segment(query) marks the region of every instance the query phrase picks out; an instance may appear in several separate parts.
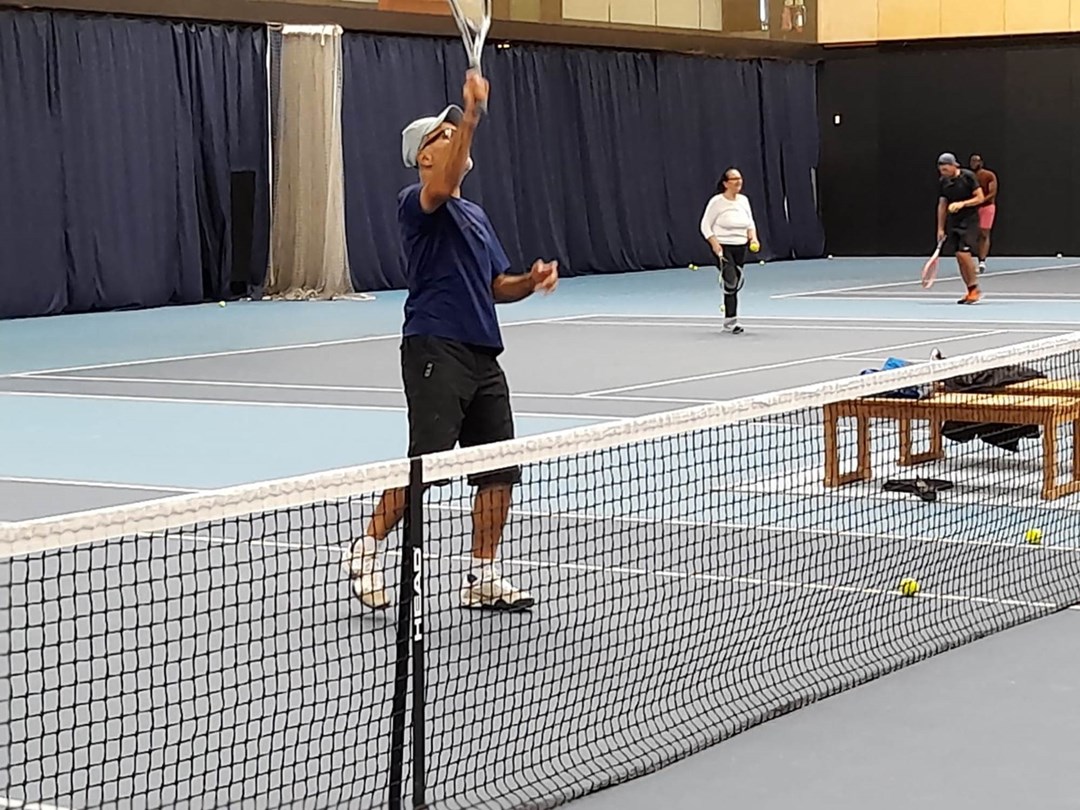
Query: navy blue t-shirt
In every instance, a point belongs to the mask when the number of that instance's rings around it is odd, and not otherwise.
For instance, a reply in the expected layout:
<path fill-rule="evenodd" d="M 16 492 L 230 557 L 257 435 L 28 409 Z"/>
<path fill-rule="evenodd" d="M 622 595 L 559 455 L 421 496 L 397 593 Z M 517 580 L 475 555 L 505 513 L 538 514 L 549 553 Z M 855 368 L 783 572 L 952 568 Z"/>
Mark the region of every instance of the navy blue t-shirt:
<path fill-rule="evenodd" d="M 483 208 L 468 200 L 452 198 L 431 214 L 424 213 L 420 200 L 421 185 L 412 185 L 399 194 L 398 220 L 402 239 L 408 286 L 403 333 L 407 336 L 432 336 L 499 351 L 503 348 L 492 288 L 493 280 L 510 269 L 510 263 Z"/>

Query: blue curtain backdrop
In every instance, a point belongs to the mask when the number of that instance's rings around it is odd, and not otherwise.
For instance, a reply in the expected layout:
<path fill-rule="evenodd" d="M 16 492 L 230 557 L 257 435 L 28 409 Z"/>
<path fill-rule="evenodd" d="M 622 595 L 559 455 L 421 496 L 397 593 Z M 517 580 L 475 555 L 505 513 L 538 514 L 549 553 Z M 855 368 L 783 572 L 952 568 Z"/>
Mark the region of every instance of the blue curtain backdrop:
<path fill-rule="evenodd" d="M 265 35 L 262 28 L 200 25 L 46 12 L 0 11 L 0 245 L 0 317 L 21 316 L 194 302 L 227 294 L 231 273 L 231 172 L 256 172 L 255 232 L 252 271 L 257 283 L 265 275 L 269 226 Z"/>
<path fill-rule="evenodd" d="M 265 30 L 256 27 L 189 24 L 73 13 L 0 10 L 0 294 L 0 317 L 194 302 L 227 296 L 232 268 L 232 175 L 255 172 L 254 236 L 249 277 L 256 290 L 264 280 L 269 240 L 268 139 Z M 696 227 L 722 169 L 737 165 L 746 177 L 768 258 L 820 256 L 825 248 L 811 181 L 819 150 L 814 65 L 765 61 L 741 61 L 544 46 L 489 47 L 485 68 L 496 93 L 475 147 L 476 168 L 466 183 L 466 193 L 486 206 L 510 255 L 522 269 L 538 257 L 558 258 L 567 275 L 668 267 L 709 260 L 709 252 Z M 380 290 L 404 287 L 396 224 L 396 196 L 416 176 L 400 164 L 400 131 L 405 122 L 459 100 L 466 59 L 458 40 L 346 34 L 343 101 L 348 245 L 354 280 L 359 289 Z"/>
<path fill-rule="evenodd" d="M 818 257 L 824 252 L 824 236 L 814 199 L 812 175 L 819 151 L 814 65 L 757 60 L 743 61 L 515 44 L 508 49 L 488 48 L 484 67 L 495 94 L 473 151 L 477 166 L 465 183 L 465 193 L 486 207 L 511 258 L 523 269 L 537 257 L 559 258 L 567 275 L 672 267 L 708 260 L 710 252 L 697 230 L 701 214 L 722 170 L 735 165 L 744 172 L 768 258 Z M 416 178 L 400 164 L 400 130 L 410 119 L 439 111 L 448 102 L 459 103 L 466 62 L 459 41 L 346 34 L 345 42 L 344 118 L 348 241 L 354 282 L 361 289 L 378 290 L 404 287 L 395 220 L 397 191 Z"/>

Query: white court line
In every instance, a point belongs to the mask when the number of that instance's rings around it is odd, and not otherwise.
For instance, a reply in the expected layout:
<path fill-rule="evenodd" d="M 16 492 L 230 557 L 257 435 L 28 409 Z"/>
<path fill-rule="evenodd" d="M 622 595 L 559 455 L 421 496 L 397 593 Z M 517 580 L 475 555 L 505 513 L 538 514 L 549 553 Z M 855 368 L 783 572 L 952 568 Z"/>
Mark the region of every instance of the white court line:
<path fill-rule="evenodd" d="M 404 395 L 404 388 L 394 387 L 251 382 L 133 377 L 123 377 L 50 374 L 46 375 L 35 375 L 33 379 L 52 381 L 97 382 L 124 384 L 143 384 L 209 387 L 312 391 L 346 393 L 371 393 Z M 646 402 L 688 404 L 706 404 L 715 401 L 710 399 L 651 397 L 612 397 L 594 397 L 598 400 L 618 402 Z M 511 391 L 511 397 L 515 399 L 576 400 L 584 398 L 581 394 L 535 393 L 522 393 Z"/>
<path fill-rule="evenodd" d="M 923 295 L 887 295 L 867 296 L 845 295 L 823 295 L 815 296 L 813 300 L 824 301 L 899 302 L 919 302 L 955 306 L 954 302 L 961 293 L 957 292 L 938 297 Z M 1080 302 L 1080 294 L 1074 295 L 1066 299 L 1048 298 L 1025 298 L 1015 297 L 1005 294 L 989 292 L 984 294 L 981 303 L 973 306 L 982 306 L 988 304 L 1011 303 L 1075 303 Z"/>
<path fill-rule="evenodd" d="M 136 491 L 157 492 L 171 494 L 187 494 L 204 491 L 200 489 L 183 488 L 140 484 L 130 484 L 111 482 L 56 478 L 47 478 L 0 475 L 0 483 L 16 483 L 58 485 L 85 488 L 122 489 Z"/>
<path fill-rule="evenodd" d="M 288 344 L 265 347 L 229 350 L 102 363 L 31 371 L 0 375 L 0 379 L 26 377 L 110 368 L 123 368 L 151 364 L 279 352 L 333 346 L 348 345 L 390 340 L 401 340 L 401 333 L 371 336 L 304 343 Z M 503 328 L 566 322 L 586 319 L 594 316 L 587 314 L 545 318 L 502 323 Z"/>
<path fill-rule="evenodd" d="M 899 534 L 866 532 L 835 529 L 820 529 L 781 524 L 762 524 L 725 521 L 704 521 L 681 518 L 650 518 L 630 516 L 616 516 L 590 512 L 553 512 L 512 508 L 509 514 L 520 517 L 590 523 L 613 523 L 637 526 L 670 526 L 693 529 L 739 531 L 757 531 L 775 534 L 795 533 L 818 537 L 932 544 L 1015 550 L 1025 553 L 1035 553 L 1048 551 L 1080 555 L 1080 547 L 1058 544 L 1030 545 L 1025 542 Z M 456 506 L 436 503 L 425 505 L 426 509 L 469 514 L 473 510 L 471 505 Z"/>
<path fill-rule="evenodd" d="M 0 808 L 7 808 L 11 810 L 69 810 L 67 808 L 57 805 L 33 802 L 24 802 L 20 800 L 12 799 L 4 797 L 0 797 Z"/>
<path fill-rule="evenodd" d="M 838 355 L 830 354 L 757 366 L 753 366 L 679 378 L 674 378 L 582 393 L 582 396 L 588 398 L 679 384 L 715 379 L 742 374 L 747 374 L 835 360 Z M 938 345 L 951 342 L 1005 334 L 1007 330 L 988 331 L 880 347 L 875 347 L 853 353 L 857 355 L 882 352 L 891 352 L 931 345 Z"/>
<path fill-rule="evenodd" d="M 941 324 L 982 327 L 1011 325 L 1039 327 L 1060 325 L 1076 328 L 1077 320 L 1043 320 L 1033 321 L 1029 319 L 983 319 L 936 318 L 929 327 L 926 318 L 877 318 L 852 316 L 748 315 L 739 315 L 740 321 L 777 321 L 803 323 L 841 323 L 870 324 L 879 327 L 883 324 L 906 323 L 922 324 L 925 331 L 938 331 Z M 655 313 L 623 313 L 619 314 L 595 314 L 587 317 L 598 319 L 630 319 L 636 322 L 643 320 L 704 321 L 723 320 L 725 316 L 721 315 L 697 314 L 692 315 Z M 1009 331 L 1027 332 L 1026 328 Z"/>
<path fill-rule="evenodd" d="M 277 383 L 217 380 L 167 378 L 62 374 L 35 374 L 32 378 L 53 381 L 94 382 L 125 384 L 141 384 L 187 386 L 312 391 L 350 393 L 373 393 L 404 394 L 402 387 L 330 385 L 319 384 Z M 22 375 L 23 380 L 30 375 Z"/>
<path fill-rule="evenodd" d="M 855 292 L 878 289 L 918 286 L 922 283 L 917 280 L 906 280 L 894 282 L 867 284 L 836 288 L 779 294 L 770 297 L 774 300 L 779 300 L 806 297 L 816 297 L 834 293 Z M 1048 266 L 1043 266 L 1002 271 L 993 271 L 982 274 L 981 278 L 992 278 L 1002 276 L 1020 275 L 1051 270 L 1080 268 L 1080 263 Z M 912 263 L 916 263 L 920 260 L 915 258 Z"/>
<path fill-rule="evenodd" d="M 705 573 L 697 571 L 675 571 L 667 569 L 575 563 L 563 563 L 552 561 L 503 558 L 500 562 L 502 566 L 511 568 L 556 570 L 615 577 L 693 581 L 740 585 L 750 585 L 762 588 L 807 591 L 817 593 L 843 593 L 864 596 L 880 596 L 911 600 L 894 588 L 879 588 L 756 577 L 744 577 Z M 316 544 L 232 538 L 194 533 L 181 533 L 177 539 L 219 545 L 247 545 L 295 550 L 325 551 L 344 557 L 347 551 L 344 545 Z M 1071 610 L 1080 612 L 1080 605 L 1072 606 L 1026 600 L 1004 599 L 922 591 L 916 597 L 930 601 L 967 602 L 986 605 Z M 425 554 L 423 559 L 471 563 L 472 555 L 458 554 Z M 385 556 L 400 557 L 401 551 L 386 551 Z M 1057 547 L 1027 547 L 1035 551 L 1052 549 Z M 677 521 L 669 521 L 667 525 L 677 525 Z M 829 531 L 828 536 L 837 536 Z M 463 507 L 461 511 L 470 511 Z"/>
<path fill-rule="evenodd" d="M 239 400 L 121 395 L 57 392 L 15 391 L 0 391 L 0 397 L 32 397 L 154 403 L 243 407 L 320 410 L 406 412 L 406 406 L 384 406 L 306 403 L 302 402 L 276 402 L 253 400 Z M 519 411 L 514 414 L 520 417 L 566 420 L 615 421 L 626 417 L 596 414 L 575 414 Z"/>
<path fill-rule="evenodd" d="M 987 293 L 987 297 L 992 296 L 996 300 L 1004 297 L 1010 300 L 1075 300 L 1080 299 L 1080 293 L 1051 293 L 1013 292 L 995 293 L 991 291 Z M 946 299 L 951 300 L 955 298 L 958 293 L 942 291 L 926 293 L 920 297 L 935 299 Z"/>
<path fill-rule="evenodd" d="M 976 324 L 963 328 L 937 327 L 884 327 L 879 323 L 867 322 L 864 326 L 846 325 L 828 325 L 809 326 L 802 324 L 756 324 L 754 330 L 795 330 L 803 332 L 810 331 L 878 331 L 923 333 L 930 332 L 976 332 L 981 331 L 980 325 Z M 686 321 L 675 323 L 651 323 L 634 320 L 619 321 L 613 320 L 595 320 L 587 322 L 587 326 L 645 327 L 669 329 L 690 328 L 711 328 L 715 324 Z"/>
<path fill-rule="evenodd" d="M 819 529 L 779 524 L 761 524 L 724 521 L 704 521 L 676 518 L 661 519 L 630 516 L 619 516 L 588 512 L 557 512 L 512 508 L 508 514 L 515 517 L 533 518 L 590 524 L 611 523 L 635 526 L 666 526 L 704 530 L 755 531 L 773 534 L 800 534 L 818 537 L 883 541 L 893 543 L 904 542 L 1012 550 L 1027 554 L 1054 552 L 1069 554 L 1080 554 L 1080 547 L 1057 544 L 1031 545 L 1026 542 L 894 534 L 832 529 Z M 191 539 L 224 544 L 248 544 L 260 546 L 320 550 L 343 553 L 345 549 L 341 545 L 232 538 L 181 531 L 179 539 Z M 470 514 L 474 507 L 470 504 L 459 506 L 447 504 L 429 504 L 424 505 L 425 510 Z M 350 498 L 350 500 L 372 506 L 376 496 Z"/>

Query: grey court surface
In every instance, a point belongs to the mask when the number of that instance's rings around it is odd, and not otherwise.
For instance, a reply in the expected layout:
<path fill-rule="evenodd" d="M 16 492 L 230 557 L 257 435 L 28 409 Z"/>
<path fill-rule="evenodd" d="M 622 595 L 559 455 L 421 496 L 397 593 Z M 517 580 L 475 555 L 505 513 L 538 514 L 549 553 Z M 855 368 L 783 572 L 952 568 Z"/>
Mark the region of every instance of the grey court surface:
<path fill-rule="evenodd" d="M 580 810 L 728 807 L 780 810 L 814 808 L 907 810 L 912 807 L 1005 810 L 1032 807 L 1066 810 L 1079 806 L 1075 765 L 1080 749 L 1075 729 L 1080 721 L 1080 691 L 1076 676 L 1080 615 L 1068 613 L 1024 625 L 913 666 L 859 688 L 772 721 L 658 773 L 579 801 Z"/>
<path fill-rule="evenodd" d="M 385 732 L 391 625 L 357 611 L 335 566 L 336 550 L 370 507 L 370 500 L 333 515 L 315 511 L 293 523 L 198 527 L 124 551 L 100 545 L 5 570 L 5 576 L 54 583 L 28 590 L 21 620 L 42 625 L 93 604 L 88 646 L 35 630 L 19 640 L 28 661 L 37 647 L 73 687 L 49 682 L 40 698 L 21 692 L 16 712 L 51 715 L 44 729 L 72 748 L 61 727 L 79 721 L 84 754 L 20 747 L 19 762 L 46 763 L 16 774 L 39 793 L 4 788 L 8 799 L 56 800 L 58 806 L 369 807 L 380 803 L 386 734 L 365 736 L 365 727 Z M 581 523 L 569 528 L 527 521 L 516 523 L 525 563 L 543 563 L 540 541 L 559 536 L 572 569 L 541 567 L 533 580 L 551 595 L 549 607 L 518 624 L 500 619 L 495 630 L 450 607 L 463 563 L 458 548 L 433 537 L 436 610 L 431 618 L 434 807 L 505 806 L 508 769 L 569 784 L 619 771 L 638 750 L 620 713 L 648 718 L 655 745 L 688 753 L 768 692 L 770 667 L 820 678 L 830 665 L 805 651 L 871 649 L 906 628 L 933 635 L 934 623 L 910 614 L 893 626 L 850 594 L 823 600 L 782 599 L 741 628 L 768 665 L 730 684 L 695 683 L 693 672 L 725 652 L 711 643 L 726 627 L 724 606 L 741 604 L 738 587 L 717 601 L 718 584 L 698 574 L 657 596 L 640 580 L 624 591 L 605 577 L 600 594 L 582 585 L 581 566 L 639 570 L 644 549 L 669 538 L 671 530 Z M 578 801 L 582 808 L 727 807 L 755 808 L 1078 807 L 1076 780 L 1080 612 L 1070 611 L 1006 631 L 756 727 L 650 776 Z M 720 334 L 716 317 L 586 314 L 507 328 L 505 361 L 519 417 L 536 433 L 836 379 L 896 357 L 919 361 L 935 348 L 957 355 L 1070 331 L 1068 323 L 779 316 L 748 319 L 749 333 L 738 340 Z M 210 430 L 204 408 L 226 402 L 368 417 L 384 440 L 366 443 L 367 461 L 400 456 L 401 430 L 374 419 L 402 408 L 394 338 L 373 337 L 339 344 L 135 362 L 108 362 L 0 379 L 0 392 L 85 403 L 169 404 L 184 431 Z M 155 498 L 201 486 L 123 481 L 115 487 L 9 475 L 0 484 L 2 521 Z M 730 565 L 685 527 L 678 536 L 702 550 L 702 571 Z M 109 633 L 126 616 L 162 625 L 160 635 Z M 750 560 L 763 542 L 776 551 L 797 546 L 747 532 L 739 540 Z M 860 562 L 840 537 L 820 548 L 823 560 Z M 233 680 L 237 652 L 265 658 L 264 669 Z M 170 678 L 184 684 L 174 712 L 161 705 Z M 648 682 L 651 698 L 635 708 L 625 688 Z M 157 791 L 157 803 L 125 803 L 124 791 Z M 664 680 L 672 654 L 685 656 L 680 678 Z M 145 581 L 170 582 L 167 598 L 148 596 Z M 120 795 L 94 788 L 93 779 L 120 785 Z M 443 517 L 438 525 L 456 535 L 461 519 Z M 648 564 L 677 568 L 661 551 Z M 124 703 L 124 690 L 142 695 L 148 703 Z M 623 729 L 598 739 L 590 728 Z M 512 686 L 534 698 L 522 704 Z M 526 764 L 541 751 L 546 764 Z M 843 612 L 844 628 L 829 626 Z M 889 560 L 870 558 L 868 570 Z"/>

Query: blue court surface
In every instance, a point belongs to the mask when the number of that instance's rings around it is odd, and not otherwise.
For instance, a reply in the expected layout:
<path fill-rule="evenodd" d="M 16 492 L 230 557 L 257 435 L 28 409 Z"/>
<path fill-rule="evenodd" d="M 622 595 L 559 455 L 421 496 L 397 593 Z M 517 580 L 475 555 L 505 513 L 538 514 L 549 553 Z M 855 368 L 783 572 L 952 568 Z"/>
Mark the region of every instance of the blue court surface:
<path fill-rule="evenodd" d="M 0 466 L 7 487 L 33 487 L 33 498 L 10 499 L 38 515 L 101 503 L 153 497 L 154 493 L 206 489 L 400 457 L 405 447 L 405 423 L 397 355 L 403 294 L 388 292 L 373 302 L 251 302 L 0 322 L 0 415 L 5 449 Z M 1071 331 L 1080 321 L 1080 263 L 1064 259 L 999 259 L 984 280 L 988 298 L 976 308 L 955 307 L 960 285 L 943 270 L 943 280 L 930 292 L 917 284 L 918 261 L 910 259 L 838 259 L 753 267 L 742 298 L 747 334 L 734 341 L 720 333 L 716 270 L 680 270 L 563 280 L 557 295 L 506 307 L 502 312 L 507 350 L 503 359 L 514 392 L 519 434 L 535 434 L 845 377 L 892 355 L 922 361 L 935 346 L 953 356 Z M 73 495 L 75 486 L 96 491 Z M 32 515 L 8 512 L 8 520 Z"/>
<path fill-rule="evenodd" d="M 251 302 L 0 322 L 0 521 L 15 521 L 401 458 L 406 443 L 405 414 L 397 356 L 403 294 L 387 293 L 370 302 Z M 742 297 L 743 336 L 722 334 L 716 269 L 676 270 L 563 280 L 556 295 L 506 307 L 501 311 L 518 434 L 527 437 L 848 378 L 893 356 L 921 363 L 935 349 L 954 357 L 1072 332 L 1080 325 L 1080 260 L 1048 258 L 992 260 L 979 306 L 957 307 L 962 286 L 945 266 L 933 290 L 920 289 L 918 259 L 839 259 L 752 266 Z M 1077 723 L 1080 612 L 1066 610 L 939 656 L 740 734 L 655 774 L 580 800 L 581 808 L 708 807 L 807 808 L 906 807 L 1077 807 L 1069 763 L 1080 757 Z M 932 515 L 860 483 L 838 495 L 821 487 L 822 435 L 818 408 L 730 426 L 683 448 L 698 468 L 714 472 L 690 497 L 678 469 L 657 469 L 651 459 L 619 456 L 582 460 L 548 479 L 527 478 L 517 495 L 522 566 L 538 569 L 531 580 L 567 611 L 583 596 L 560 591 L 560 571 L 590 564 L 588 555 L 536 560 L 553 521 L 574 521 L 590 510 L 633 541 L 651 520 L 693 531 L 716 525 L 773 549 L 759 561 L 782 586 L 786 567 L 798 564 L 773 537 L 812 538 L 805 546 L 840 565 L 833 608 L 869 592 L 859 544 L 891 533 L 930 540 L 948 525 L 951 545 L 927 542 L 921 557 L 928 570 L 973 552 L 1028 561 L 1031 550 L 1015 540 L 1031 525 L 1048 527 L 1047 551 L 1065 555 L 1080 545 L 1080 506 L 1075 495 L 1049 504 L 1037 500 L 1042 473 L 1036 457 L 1024 455 L 1012 465 L 981 464 L 974 449 L 952 452 L 951 470 L 970 452 L 975 469 L 964 495 L 944 498 Z M 664 653 L 649 646 L 650 627 L 677 635 L 678 624 L 659 619 L 633 623 L 613 612 L 609 617 L 645 659 Z M 752 629 L 757 644 L 783 651 L 784 641 L 810 608 L 797 606 L 792 617 L 771 617 Z M 678 568 L 679 563 L 645 546 L 643 535 L 604 566 Z M 435 660 L 470 637 L 439 613 L 430 632 Z M 988 576 L 971 598 L 1004 601 L 1023 585 Z M 747 570 L 733 580 L 684 583 L 690 605 L 701 587 L 738 587 L 766 573 Z M 348 635 L 349 609 L 327 618 L 328 650 Z M 239 550 L 233 537 L 229 552 L 212 545 L 203 553 L 251 565 L 259 550 Z M 435 537 L 439 570 L 460 570 L 459 552 Z M 533 624 L 523 641 L 550 658 L 551 636 Z M 430 506 L 451 515 L 467 508 L 456 488 Z M 707 713 L 695 688 L 679 705 L 687 714 Z M 848 645 L 872 644 L 868 631 L 848 630 Z M 937 582 L 942 594 L 959 591 L 963 583 Z M 599 494 L 593 480 L 622 479 Z M 527 509 L 542 502 L 546 511 L 531 522 Z M 731 705 L 754 701 L 753 694 L 737 694 Z M 827 610 L 809 622 L 828 628 Z M 883 455 L 880 475 L 896 471 Z"/>

